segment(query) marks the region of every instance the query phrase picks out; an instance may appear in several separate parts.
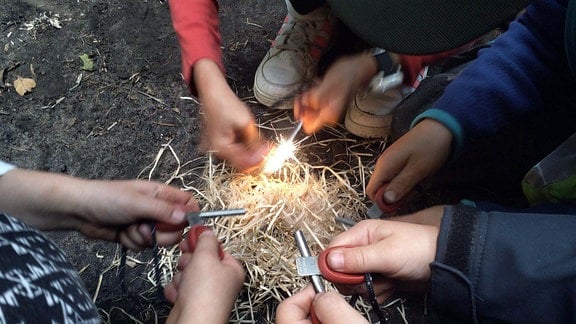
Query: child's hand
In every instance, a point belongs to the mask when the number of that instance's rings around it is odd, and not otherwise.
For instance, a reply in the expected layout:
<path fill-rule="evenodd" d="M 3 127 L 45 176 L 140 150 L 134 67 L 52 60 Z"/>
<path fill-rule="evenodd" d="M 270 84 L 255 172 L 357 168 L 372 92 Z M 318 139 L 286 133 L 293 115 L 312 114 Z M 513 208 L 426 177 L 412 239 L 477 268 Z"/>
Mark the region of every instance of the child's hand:
<path fill-rule="evenodd" d="M 439 227 L 384 220 L 367 220 L 359 223 L 336 237 L 330 242 L 329 247 L 346 245 L 351 247 L 334 249 L 327 256 L 328 265 L 332 270 L 345 273 L 375 273 L 374 289 L 380 303 L 390 296 L 399 285 L 414 287 L 408 282 L 423 283 L 428 282 L 430 275 L 429 264 L 434 261 L 436 250 L 436 244 L 439 231 Z M 365 295 L 365 285 L 348 286 L 338 285 L 340 292 L 346 295 L 361 294 Z M 422 211 L 422 213 L 430 213 L 429 217 L 439 218 L 444 209 L 430 208 Z"/>
<path fill-rule="evenodd" d="M 451 151 L 452 134 L 443 124 L 431 119 L 424 119 L 384 151 L 378 160 L 374 171 L 366 188 L 368 196 L 375 202 L 376 191 L 387 182 L 388 186 L 384 194 L 384 200 L 389 204 L 393 204 L 401 199 L 421 181 L 435 172 L 442 167 L 448 158 Z"/>
<path fill-rule="evenodd" d="M 263 161 L 269 150 L 268 144 L 262 142 L 259 138 L 259 133 L 256 127 L 254 117 L 248 106 L 240 100 L 227 84 L 222 73 L 216 64 L 208 60 L 201 60 L 196 63 L 194 71 L 195 80 L 199 93 L 199 97 L 202 104 L 203 128 L 203 146 L 214 153 L 219 158 L 225 160 L 240 171 L 248 171 L 260 165 Z"/>
<path fill-rule="evenodd" d="M 294 107 L 294 115 L 296 119 L 303 121 L 303 128 L 306 133 L 312 133 L 320 129 L 326 125 L 333 125 L 337 123 L 343 115 L 351 99 L 362 86 L 367 84 L 377 72 L 377 68 L 376 61 L 371 54 L 363 53 L 352 56 L 340 58 L 329 68 L 321 82 L 302 94 L 295 100 Z"/>
<path fill-rule="evenodd" d="M 228 322 L 231 311 L 244 282 L 245 274 L 241 264 L 229 254 L 225 253 L 223 259 L 218 256 L 219 244 L 212 230 L 208 230 L 199 235 L 195 251 L 191 251 L 186 239 L 180 245 L 183 254 L 178 261 L 179 272 L 175 276 L 172 282 L 165 287 L 165 296 L 174 306 L 166 323 L 224 323 Z"/>
<path fill-rule="evenodd" d="M 261 142 L 259 138 L 259 134 L 253 117 L 248 107 L 234 96 L 224 103 L 214 103 L 207 101 L 205 105 L 213 104 L 219 107 L 211 109 L 205 109 L 204 114 L 204 118 L 203 139 L 205 146 L 212 150 L 218 158 L 225 160 L 240 171 L 246 172 L 260 165 L 263 161 L 269 150 L 268 144 Z"/>
<path fill-rule="evenodd" d="M 323 323 L 341 324 L 356 323 L 367 323 L 366 319 L 357 311 L 352 308 L 342 297 L 335 292 L 327 292 L 319 294 L 315 294 L 313 287 L 309 284 L 305 289 L 290 297 L 285 300 L 278 306 L 276 314 L 276 324 L 312 323 L 309 317 L 311 307 L 313 307 L 318 320 Z"/>
<path fill-rule="evenodd" d="M 87 237 L 108 240 L 116 240 L 126 247 L 135 250 L 140 250 L 150 246 L 151 242 L 151 222 L 168 224 L 171 228 L 164 230 L 158 229 L 156 233 L 157 243 L 162 246 L 175 244 L 180 241 L 183 229 L 187 224 L 185 218 L 186 212 L 199 210 L 199 206 L 191 194 L 174 187 L 155 182 L 137 180 L 125 181 L 108 181 L 80 180 L 83 182 L 70 190 L 78 191 L 77 200 L 74 205 L 78 207 L 77 215 L 81 221 L 77 229 Z"/>
<path fill-rule="evenodd" d="M 41 230 L 76 230 L 91 238 L 113 241 L 118 241 L 129 249 L 140 250 L 150 246 L 151 240 L 151 226 L 147 224 L 154 221 L 172 225 L 173 229 L 157 232 L 157 242 L 161 245 L 168 245 L 176 243 L 181 239 L 182 230 L 185 226 L 185 212 L 199 209 L 196 201 L 190 194 L 177 188 L 154 182 L 136 180 L 126 181 L 101 181 L 76 178 L 59 174 L 18 169 L 14 169 L 0 177 L 0 190 L 3 194 L 0 198 L 0 209 Z"/>

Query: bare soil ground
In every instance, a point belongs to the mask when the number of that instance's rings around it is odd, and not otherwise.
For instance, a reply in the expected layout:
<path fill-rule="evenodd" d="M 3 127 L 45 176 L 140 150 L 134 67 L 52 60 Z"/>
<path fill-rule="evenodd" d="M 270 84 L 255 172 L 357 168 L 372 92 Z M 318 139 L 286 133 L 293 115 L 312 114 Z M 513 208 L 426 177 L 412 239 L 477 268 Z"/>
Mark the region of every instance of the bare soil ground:
<path fill-rule="evenodd" d="M 113 0 L 0 0 L 0 139 L 1 143 L 0 158 L 20 167 L 67 174 L 90 179 L 135 179 L 151 164 L 162 145 L 169 142 L 183 162 L 199 157 L 200 126 L 197 102 L 184 98 L 190 95 L 180 75 L 180 55 L 176 38 L 171 25 L 168 4 L 160 0 L 137 1 Z M 118 267 L 111 265 L 120 252 L 115 244 L 87 240 L 75 233 L 50 233 L 51 237 L 66 251 L 79 271 L 102 314 L 103 321 L 114 323 L 154 322 L 165 317 L 169 308 L 144 276 L 150 269 L 151 252 L 129 253 L 129 260 L 141 260 L 126 269 L 127 291 L 120 289 Z M 250 100 L 254 71 L 267 50 L 285 14 L 285 4 L 281 1 L 247 0 L 239 1 L 225 0 L 220 2 L 224 55 L 229 81 L 241 97 Z M 34 79 L 38 85 L 23 97 L 17 94 L 13 85 L 18 77 Z M 423 321 L 423 306 L 417 301 L 408 311 L 413 323 Z M 84 70 L 80 55 L 86 55 L 94 64 L 92 71 Z M 169 164 L 159 166 L 157 180 L 175 167 Z M 261 114 L 262 109 L 254 104 L 255 113 Z"/>
<path fill-rule="evenodd" d="M 181 77 L 180 52 L 171 24 L 168 4 L 162 1 L 86 0 L 0 0 L 0 69 L 2 77 L 0 84 L 0 158 L 20 167 L 62 173 L 92 179 L 135 179 L 153 160 L 162 145 L 170 142 L 182 160 L 187 161 L 198 156 L 199 132 L 198 106 L 193 101 L 180 99 L 190 95 Z M 81 274 L 90 293 L 94 295 L 104 320 L 115 323 L 128 322 L 152 322 L 156 316 L 162 317 L 168 309 L 141 275 L 149 270 L 149 263 L 137 264 L 125 273 L 130 282 L 127 292 L 120 291 L 117 268 L 109 269 L 115 254 L 119 253 L 115 244 L 91 241 L 73 233 L 51 233 L 52 238 L 66 251 Z M 220 1 L 225 62 L 231 83 L 242 97 L 250 97 L 253 73 L 269 46 L 285 13 L 285 5 L 279 1 Z M 19 77 L 35 79 L 37 86 L 23 97 L 17 94 L 12 84 Z M 80 57 L 85 53 L 94 63 L 93 71 L 85 71 Z M 152 253 L 145 252 L 128 256 L 148 262 Z"/>

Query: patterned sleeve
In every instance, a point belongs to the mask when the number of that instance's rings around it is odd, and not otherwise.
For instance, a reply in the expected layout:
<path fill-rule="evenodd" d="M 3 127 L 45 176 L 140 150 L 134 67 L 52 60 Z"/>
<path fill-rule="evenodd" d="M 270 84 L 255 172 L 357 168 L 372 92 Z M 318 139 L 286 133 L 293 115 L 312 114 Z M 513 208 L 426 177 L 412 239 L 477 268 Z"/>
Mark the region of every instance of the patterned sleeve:
<path fill-rule="evenodd" d="M 12 165 L 1 160 L 0 161 L 0 176 L 4 175 L 6 173 L 11 170 L 15 168 L 16 167 Z"/>
<path fill-rule="evenodd" d="M 63 251 L 51 240 L 41 232 L 25 224 L 16 218 L 0 213 L 0 323 L 68 323 L 97 324 L 102 323 L 97 308 L 78 273 Z"/>

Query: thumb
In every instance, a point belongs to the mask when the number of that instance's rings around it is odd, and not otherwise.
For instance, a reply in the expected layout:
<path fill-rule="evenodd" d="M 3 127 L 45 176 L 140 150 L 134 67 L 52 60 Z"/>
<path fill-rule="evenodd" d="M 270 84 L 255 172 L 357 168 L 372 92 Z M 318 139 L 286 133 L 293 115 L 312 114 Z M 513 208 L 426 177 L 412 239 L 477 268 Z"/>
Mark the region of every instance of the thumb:
<path fill-rule="evenodd" d="M 314 311 L 319 321 L 323 323 L 339 324 L 358 323 L 367 323 L 366 319 L 358 312 L 349 305 L 344 298 L 337 293 L 332 291 L 328 292 L 317 294 L 313 302 Z"/>
<path fill-rule="evenodd" d="M 383 253 L 382 247 L 377 247 L 373 244 L 358 247 L 354 247 L 335 249 L 330 252 L 327 257 L 327 262 L 330 268 L 335 271 L 345 273 L 368 273 L 373 272 L 384 273 L 388 272 L 382 267 L 386 267 L 386 264 L 381 261 Z"/>
<path fill-rule="evenodd" d="M 214 232 L 210 229 L 205 230 L 198 236 L 196 245 L 194 250 L 192 253 L 196 255 L 202 255 L 202 258 L 210 257 L 214 257 L 220 260 L 218 253 L 219 249 L 219 244 Z"/>
<path fill-rule="evenodd" d="M 412 173 L 404 169 L 388 183 L 386 189 L 382 192 L 383 197 L 375 197 L 375 199 L 382 199 L 388 204 L 393 204 L 397 203 L 409 193 L 423 178 L 423 177 L 418 174 Z"/>

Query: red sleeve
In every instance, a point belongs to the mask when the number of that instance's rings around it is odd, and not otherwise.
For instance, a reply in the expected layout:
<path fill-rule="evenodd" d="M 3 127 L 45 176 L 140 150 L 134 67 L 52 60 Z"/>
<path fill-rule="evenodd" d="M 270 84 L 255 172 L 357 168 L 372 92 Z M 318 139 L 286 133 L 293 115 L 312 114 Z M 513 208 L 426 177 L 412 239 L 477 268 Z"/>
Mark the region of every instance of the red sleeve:
<path fill-rule="evenodd" d="M 420 71 L 423 67 L 437 63 L 466 49 L 470 48 L 470 44 L 467 44 L 458 48 L 435 54 L 429 55 L 418 56 L 406 55 L 400 55 L 401 64 L 404 75 L 404 85 L 413 85 L 417 78 Z"/>
<path fill-rule="evenodd" d="M 174 29 L 178 38 L 181 51 L 182 61 L 182 71 L 185 81 L 189 85 L 191 92 L 195 94 L 195 88 L 192 78 L 192 73 L 194 65 L 200 58 L 209 58 L 218 64 L 223 71 L 221 48 L 220 49 L 221 39 L 219 30 L 218 9 L 218 2 L 215 0 L 170 0 L 169 5 Z"/>

